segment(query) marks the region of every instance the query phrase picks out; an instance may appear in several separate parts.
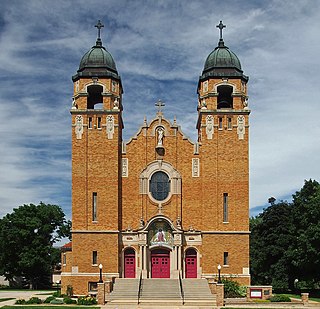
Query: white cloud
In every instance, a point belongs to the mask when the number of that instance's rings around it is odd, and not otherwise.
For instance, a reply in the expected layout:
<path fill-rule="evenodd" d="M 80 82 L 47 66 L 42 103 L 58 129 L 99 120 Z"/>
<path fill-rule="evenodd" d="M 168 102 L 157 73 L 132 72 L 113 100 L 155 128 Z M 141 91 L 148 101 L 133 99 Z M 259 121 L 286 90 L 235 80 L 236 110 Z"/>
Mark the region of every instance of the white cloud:
<path fill-rule="evenodd" d="M 197 133 L 195 129 L 197 96 L 196 87 L 205 59 L 218 42 L 218 32 L 215 26 L 220 20 L 227 24 L 224 35 L 226 45 L 238 55 L 245 73 L 250 77 L 249 84 L 250 106 L 252 110 L 250 135 L 251 207 L 264 205 L 271 195 L 280 198 L 288 196 L 303 185 L 303 179 L 312 177 L 319 180 L 320 167 L 318 157 L 320 127 L 318 117 L 318 105 L 320 94 L 316 76 L 319 71 L 320 40 L 320 3 L 316 1 L 208 1 L 140 1 L 110 0 L 106 2 L 96 1 L 46 1 L 32 0 L 1 3 L 0 22 L 0 64 L 1 68 L 0 101 L 0 169 L 0 217 L 22 203 L 37 202 L 41 200 L 62 205 L 66 212 L 70 215 L 70 122 L 69 109 L 71 104 L 72 88 L 71 76 L 76 72 L 82 55 L 95 43 L 96 31 L 93 25 L 100 18 L 105 24 L 102 34 L 103 43 L 114 57 L 124 86 L 124 102 L 125 140 L 133 135 L 142 123 L 145 113 L 150 121 L 155 115 L 154 103 L 160 98 L 166 102 L 165 115 L 172 121 L 175 114 L 184 132 L 195 141 Z"/>

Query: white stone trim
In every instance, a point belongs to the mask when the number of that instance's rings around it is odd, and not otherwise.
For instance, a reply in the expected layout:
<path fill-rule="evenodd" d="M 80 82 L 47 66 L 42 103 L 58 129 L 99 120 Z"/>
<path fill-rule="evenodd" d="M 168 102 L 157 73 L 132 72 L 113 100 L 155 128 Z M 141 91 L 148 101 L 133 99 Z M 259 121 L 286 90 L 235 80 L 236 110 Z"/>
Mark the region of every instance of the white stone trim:
<path fill-rule="evenodd" d="M 207 139 L 209 140 L 213 138 L 214 130 L 214 119 L 212 115 L 207 115 L 206 118 L 206 131 Z"/>
<path fill-rule="evenodd" d="M 200 159 L 198 158 L 192 158 L 192 177 L 200 177 Z"/>
<path fill-rule="evenodd" d="M 122 158 L 122 177 L 128 177 L 128 158 Z"/>
<path fill-rule="evenodd" d="M 114 116 L 112 115 L 108 115 L 106 118 L 106 131 L 108 139 L 113 139 L 114 131 Z"/>
<path fill-rule="evenodd" d="M 81 115 L 77 115 L 75 118 L 75 130 L 76 138 L 78 139 L 82 139 L 83 129 L 83 116 Z"/>
<path fill-rule="evenodd" d="M 238 138 L 239 140 L 243 140 L 244 139 L 245 131 L 245 117 L 243 115 L 239 115 L 237 118 L 237 130 Z"/>
<path fill-rule="evenodd" d="M 146 167 L 140 175 L 140 194 L 148 194 L 150 198 L 153 202 L 162 204 L 169 200 L 173 194 L 181 194 L 181 175 L 171 164 L 167 162 L 163 162 L 162 160 L 158 160 L 153 162 Z M 168 196 L 166 200 L 160 202 L 153 199 L 149 190 L 149 183 L 152 175 L 158 171 L 162 171 L 166 173 L 169 177 L 170 181 L 170 191 Z"/>

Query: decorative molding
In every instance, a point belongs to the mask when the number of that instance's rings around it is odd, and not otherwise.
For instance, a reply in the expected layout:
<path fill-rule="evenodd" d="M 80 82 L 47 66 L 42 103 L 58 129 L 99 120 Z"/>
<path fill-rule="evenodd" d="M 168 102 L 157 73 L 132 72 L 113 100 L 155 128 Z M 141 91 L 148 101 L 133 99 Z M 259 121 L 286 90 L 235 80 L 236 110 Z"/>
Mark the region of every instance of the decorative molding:
<path fill-rule="evenodd" d="M 214 119 L 212 115 L 207 115 L 206 118 L 206 131 L 207 139 L 211 139 L 213 138 L 214 128 Z"/>
<path fill-rule="evenodd" d="M 122 177 L 128 177 L 128 158 L 122 158 Z"/>
<path fill-rule="evenodd" d="M 245 117 L 243 115 L 239 115 L 237 118 L 237 130 L 238 138 L 239 140 L 243 140 L 244 139 L 245 131 Z"/>
<path fill-rule="evenodd" d="M 108 115 L 107 118 L 106 130 L 108 139 L 113 139 L 114 131 L 114 116 L 112 115 Z"/>
<path fill-rule="evenodd" d="M 192 177 L 200 177 L 200 159 L 198 158 L 192 158 Z"/>
<path fill-rule="evenodd" d="M 81 139 L 82 138 L 83 130 L 83 116 L 81 115 L 77 115 L 75 118 L 75 131 L 76 137 L 77 139 Z"/>
<path fill-rule="evenodd" d="M 159 161 L 155 161 L 150 164 L 144 169 L 140 175 L 140 194 L 149 194 L 149 198 L 151 195 L 149 191 L 149 181 L 151 177 L 155 172 L 160 171 L 166 172 L 170 179 L 170 192 L 167 199 L 165 201 L 161 201 L 162 204 L 169 200 L 172 194 L 181 194 L 181 177 L 180 173 L 169 163 L 161 160 L 157 160 Z M 153 201 L 157 203 L 159 202 L 157 201 Z"/>

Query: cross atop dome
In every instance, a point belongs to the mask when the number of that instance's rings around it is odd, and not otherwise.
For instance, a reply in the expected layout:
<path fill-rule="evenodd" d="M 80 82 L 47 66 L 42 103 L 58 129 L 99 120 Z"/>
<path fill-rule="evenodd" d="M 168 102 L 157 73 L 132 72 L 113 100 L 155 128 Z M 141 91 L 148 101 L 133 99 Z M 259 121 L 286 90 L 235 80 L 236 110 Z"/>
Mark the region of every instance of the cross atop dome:
<path fill-rule="evenodd" d="M 223 24 L 221 20 L 220 22 L 217 26 L 216 24 L 217 29 L 218 27 L 220 31 L 220 41 L 223 40 L 222 34 L 223 28 L 226 28 L 226 25 Z"/>
<path fill-rule="evenodd" d="M 101 28 L 105 27 L 104 26 L 99 19 L 98 22 L 95 26 L 98 30 L 98 39 L 100 39 L 100 34 Z"/>
<path fill-rule="evenodd" d="M 98 30 L 98 37 L 96 42 L 96 46 L 102 46 L 102 43 L 100 35 L 101 35 L 101 28 L 105 27 L 104 26 L 99 19 L 97 23 L 95 26 Z"/>

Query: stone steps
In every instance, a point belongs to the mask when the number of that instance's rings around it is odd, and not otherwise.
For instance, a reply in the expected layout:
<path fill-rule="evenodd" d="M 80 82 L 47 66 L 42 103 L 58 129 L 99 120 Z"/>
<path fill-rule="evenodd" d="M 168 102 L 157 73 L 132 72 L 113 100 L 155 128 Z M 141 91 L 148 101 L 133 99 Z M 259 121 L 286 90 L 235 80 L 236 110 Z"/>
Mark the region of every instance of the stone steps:
<path fill-rule="evenodd" d="M 212 304 L 216 305 L 216 296 L 211 293 L 208 283 L 206 279 L 182 279 L 182 284 L 184 296 L 184 300 L 185 304 L 214 305 Z"/>
<path fill-rule="evenodd" d="M 109 303 L 124 304 L 131 304 L 129 303 L 137 304 L 138 302 L 139 280 L 140 279 L 132 279 L 116 278 L 112 293 L 110 295 Z"/>
<path fill-rule="evenodd" d="M 121 305 L 137 304 L 163 306 L 176 306 L 184 304 L 188 305 L 211 306 L 216 306 L 216 296 L 212 295 L 206 279 L 182 279 L 183 298 L 180 288 L 180 281 L 177 279 L 143 279 L 141 282 L 140 298 L 139 295 L 139 279 L 129 279 L 117 278 L 114 285 L 114 289 L 107 300 L 109 304 L 123 304 Z"/>
<path fill-rule="evenodd" d="M 182 299 L 180 291 L 179 280 L 175 279 L 143 279 L 142 282 L 139 303 L 146 304 L 161 303 L 161 305 L 173 305 L 177 304 L 178 305 L 182 303 Z"/>

